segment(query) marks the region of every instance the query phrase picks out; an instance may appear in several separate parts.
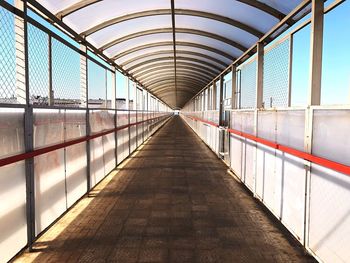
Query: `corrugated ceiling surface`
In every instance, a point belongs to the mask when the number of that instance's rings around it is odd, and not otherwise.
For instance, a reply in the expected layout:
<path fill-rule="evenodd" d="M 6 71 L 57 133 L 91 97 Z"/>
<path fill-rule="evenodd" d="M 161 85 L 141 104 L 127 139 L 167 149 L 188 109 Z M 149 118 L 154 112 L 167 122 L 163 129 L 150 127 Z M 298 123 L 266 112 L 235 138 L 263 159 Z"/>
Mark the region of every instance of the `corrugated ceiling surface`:
<path fill-rule="evenodd" d="M 41 4 L 57 16 L 78 33 L 84 36 L 93 44 L 124 69 L 130 73 L 147 88 L 171 106 L 176 107 L 181 107 L 195 94 L 208 83 L 228 65 L 252 45 L 297 6 L 303 1 L 297 0 L 199 0 L 174 0 L 174 9 L 171 8 L 171 0 L 149 0 L 145 1 L 135 0 L 66 0 L 62 1 L 50 0 L 38 0 Z M 173 37 L 172 11 L 174 12 L 175 32 Z M 174 58 L 174 38 L 176 45 L 176 55 Z"/>

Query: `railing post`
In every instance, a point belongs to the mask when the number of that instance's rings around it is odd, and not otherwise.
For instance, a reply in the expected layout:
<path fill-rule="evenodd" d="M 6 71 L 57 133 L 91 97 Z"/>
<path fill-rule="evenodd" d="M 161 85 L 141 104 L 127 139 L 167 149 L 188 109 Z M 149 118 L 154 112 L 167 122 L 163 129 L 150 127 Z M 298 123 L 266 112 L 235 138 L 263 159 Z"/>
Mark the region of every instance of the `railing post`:
<path fill-rule="evenodd" d="M 115 161 L 117 167 L 118 161 L 118 154 L 117 147 L 118 143 L 117 128 L 117 117 L 116 98 L 116 70 L 113 66 L 112 68 L 113 72 L 112 73 L 112 91 L 111 106 L 114 111 L 114 121 L 115 133 L 114 131 L 115 139 Z"/>
<path fill-rule="evenodd" d="M 54 104 L 54 95 L 52 83 L 52 46 L 52 39 L 51 35 L 48 35 L 48 66 L 49 80 L 48 95 L 49 99 L 48 100 L 48 104 L 49 106 L 53 106 Z"/>
<path fill-rule="evenodd" d="M 263 71 L 264 51 L 264 44 L 260 42 L 257 45 L 257 68 L 256 79 L 257 77 L 256 83 L 257 87 L 256 88 L 256 108 L 259 109 L 264 107 L 263 102 Z"/>
<path fill-rule="evenodd" d="M 308 105 L 320 105 L 321 95 L 321 87 L 322 65 L 322 59 L 323 39 L 324 5 L 324 1 L 316 0 L 312 0 L 311 28 L 310 49 L 310 75 L 309 80 L 308 101 Z"/>
<path fill-rule="evenodd" d="M 26 1 L 15 0 L 15 6 L 19 9 L 23 11 L 25 16 L 24 19 L 18 16 L 15 16 L 14 26 L 15 36 L 15 44 L 16 66 L 16 97 L 17 103 L 26 104 L 29 99 L 29 93 L 27 89 L 27 85 L 26 78 L 28 79 L 28 69 L 26 66 L 27 61 L 26 60 L 28 54 L 26 49 L 27 42 L 26 44 L 27 36 L 27 27 L 25 19 L 26 19 Z"/>
<path fill-rule="evenodd" d="M 258 119 L 259 109 L 260 109 L 264 108 L 263 97 L 263 80 L 264 76 L 263 72 L 264 68 L 264 44 L 260 42 L 257 45 L 257 57 L 256 88 L 256 103 L 254 113 L 254 135 L 258 137 Z M 255 143 L 254 160 L 253 159 L 254 167 L 253 174 L 254 188 L 253 193 L 256 198 L 257 178 L 257 143 Z"/>
<path fill-rule="evenodd" d="M 309 106 L 320 105 L 321 101 L 322 60 L 323 38 L 324 10 L 324 1 L 316 0 L 312 0 L 311 21 L 311 30 L 310 53 L 310 71 L 308 97 L 308 106 L 305 113 L 305 127 L 304 150 L 306 152 L 312 154 L 313 121 L 314 113 L 314 109 Z M 306 176 L 305 177 L 305 198 L 304 203 L 305 207 L 304 212 L 304 236 L 303 245 L 307 248 L 308 244 L 309 226 L 309 218 L 311 186 L 311 162 L 305 161 Z"/>
<path fill-rule="evenodd" d="M 231 102 L 231 109 L 236 109 L 237 107 L 237 101 L 236 97 L 237 91 L 237 78 L 236 69 L 236 65 L 232 65 L 231 69 L 232 73 L 232 77 L 231 82 L 232 82 L 231 87 L 232 87 Z"/>
<path fill-rule="evenodd" d="M 26 17 L 27 19 L 27 2 L 25 1 L 15 0 L 14 4 L 18 9 L 22 10 L 24 14 L 24 18 L 15 15 L 15 19 L 16 61 L 16 98 L 18 103 L 25 104 L 24 123 L 24 140 L 25 152 L 33 151 L 34 147 L 33 136 L 33 108 L 30 104 L 29 79 L 28 54 L 28 34 Z M 34 158 L 25 159 L 26 196 L 26 211 L 27 233 L 27 238 L 29 251 L 32 251 L 32 246 L 35 239 L 35 195 L 34 172 Z"/>
<path fill-rule="evenodd" d="M 126 107 L 127 105 L 128 119 L 128 125 L 130 125 L 130 91 L 129 78 L 127 77 L 126 76 L 127 93 L 127 103 Z M 128 156 L 130 155 L 131 151 L 131 145 L 130 138 L 131 138 L 130 134 L 131 130 L 130 126 L 128 126 L 128 139 L 129 137 L 128 141 L 129 151 Z"/>
<path fill-rule="evenodd" d="M 80 55 L 80 104 L 82 108 L 85 108 L 86 112 L 86 120 L 85 118 L 86 126 L 86 136 L 90 136 L 90 122 L 88 104 L 88 65 L 86 53 L 87 53 L 87 49 L 85 45 L 81 44 L 80 46 L 80 50 L 84 52 L 84 54 Z M 87 140 L 86 145 L 87 167 L 86 165 L 87 175 L 87 192 L 89 192 L 91 188 L 90 167 L 91 156 L 90 155 L 90 140 Z"/>
<path fill-rule="evenodd" d="M 219 125 L 222 126 L 224 125 L 223 120 L 224 109 L 223 100 L 223 84 L 224 86 L 223 79 L 223 75 L 221 75 L 219 81 L 220 85 L 219 83 L 219 90 L 220 94 L 219 99 L 220 100 L 219 103 Z"/>

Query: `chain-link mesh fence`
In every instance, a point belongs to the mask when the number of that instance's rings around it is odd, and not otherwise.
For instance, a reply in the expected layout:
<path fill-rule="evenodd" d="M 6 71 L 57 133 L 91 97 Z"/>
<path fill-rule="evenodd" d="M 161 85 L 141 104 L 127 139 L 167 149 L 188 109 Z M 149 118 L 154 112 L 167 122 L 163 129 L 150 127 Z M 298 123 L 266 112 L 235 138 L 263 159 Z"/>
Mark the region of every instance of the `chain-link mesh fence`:
<path fill-rule="evenodd" d="M 239 80 L 238 86 L 239 98 L 239 102 L 240 108 L 253 108 L 255 107 L 256 99 L 256 74 L 257 70 L 256 55 L 253 59 L 239 66 L 238 70 Z"/>
<path fill-rule="evenodd" d="M 264 61 L 263 84 L 263 102 L 265 108 L 278 107 L 287 107 L 289 103 L 289 92 L 290 50 L 290 37 L 268 48 L 264 53 Z"/>
<path fill-rule="evenodd" d="M 30 102 L 34 105 L 49 105 L 49 98 L 50 100 L 49 91 L 49 37 L 47 34 L 36 27 L 28 23 L 28 50 L 29 80 L 29 84 Z"/>
<path fill-rule="evenodd" d="M 54 105 L 64 105 L 76 107 L 80 106 L 80 54 L 61 42 L 53 38 L 52 39 L 52 85 L 54 101 Z"/>
<path fill-rule="evenodd" d="M 1 7 L 0 8 L 0 71 L 0 103 L 17 103 L 16 94 L 16 60 L 15 37 L 15 16 L 10 12 Z"/>
<path fill-rule="evenodd" d="M 106 107 L 107 87 L 107 83 L 106 79 L 107 75 L 106 73 L 106 69 L 102 67 L 90 60 L 88 60 L 88 87 L 89 107 L 95 108 L 98 107 Z"/>

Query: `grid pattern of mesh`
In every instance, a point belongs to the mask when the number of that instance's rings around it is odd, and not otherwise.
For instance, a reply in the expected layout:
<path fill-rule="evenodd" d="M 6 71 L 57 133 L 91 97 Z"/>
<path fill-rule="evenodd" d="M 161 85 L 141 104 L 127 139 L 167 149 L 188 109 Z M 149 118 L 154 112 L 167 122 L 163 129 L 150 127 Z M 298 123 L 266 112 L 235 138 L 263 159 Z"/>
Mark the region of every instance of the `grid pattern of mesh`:
<path fill-rule="evenodd" d="M 47 34 L 36 27 L 28 23 L 28 42 L 29 76 L 29 81 L 30 103 L 37 105 L 49 105 L 49 42 Z"/>
<path fill-rule="evenodd" d="M 56 39 L 52 39 L 52 83 L 54 102 L 55 105 L 64 105 L 76 107 L 80 106 L 80 54 Z"/>
<path fill-rule="evenodd" d="M 89 103 L 89 107 L 94 107 L 92 108 L 101 107 L 105 107 L 107 94 L 106 79 L 106 69 L 103 68 L 90 60 L 88 60 L 88 81 Z"/>
<path fill-rule="evenodd" d="M 252 59 L 254 60 L 243 64 L 239 67 L 240 73 L 240 82 L 239 84 L 240 86 L 238 90 L 240 91 L 240 108 L 253 108 L 255 107 L 256 99 L 256 73 L 257 69 L 256 58 Z"/>
<path fill-rule="evenodd" d="M 265 51 L 264 58 L 263 98 L 264 106 L 265 108 L 278 107 L 287 107 L 289 99 L 289 73 L 290 51 L 290 38 L 288 38 L 282 42 L 277 44 L 266 52 Z"/>
<path fill-rule="evenodd" d="M 15 74 L 16 64 L 15 57 L 16 59 L 15 38 L 15 34 L 14 30 L 15 26 L 14 19 L 14 15 L 8 11 L 1 7 L 0 8 L 0 71 L 0 103 L 17 103 L 16 96 L 16 78 Z"/>

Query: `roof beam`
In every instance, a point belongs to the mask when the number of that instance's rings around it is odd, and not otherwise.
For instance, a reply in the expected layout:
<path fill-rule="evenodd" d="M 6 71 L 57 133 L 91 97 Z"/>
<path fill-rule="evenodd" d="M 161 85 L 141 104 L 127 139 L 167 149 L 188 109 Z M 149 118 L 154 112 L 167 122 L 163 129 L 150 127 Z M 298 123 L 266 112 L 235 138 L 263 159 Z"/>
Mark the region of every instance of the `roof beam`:
<path fill-rule="evenodd" d="M 280 20 L 282 20 L 285 16 L 285 14 L 284 14 L 278 10 L 262 2 L 254 0 L 235 0 L 258 9 Z M 101 0 L 82 0 L 62 10 L 55 15 L 60 19 L 62 19 L 65 17 L 88 6 L 103 1 Z M 291 24 L 295 22 L 290 20 Z M 195 11 L 193 10 L 187 10 L 190 11 Z M 157 10 L 152 10 L 153 12 Z M 127 16 L 123 17 L 127 18 L 128 14 Z M 125 21 L 130 19 L 130 18 L 125 20 Z"/>
<path fill-rule="evenodd" d="M 183 87 L 179 87 L 179 93 L 183 92 L 182 93 L 194 94 L 196 92 L 191 89 L 188 89 Z M 158 95 L 163 94 L 169 94 L 173 91 L 167 88 L 163 88 L 161 89 L 156 92 Z"/>
<path fill-rule="evenodd" d="M 178 68 L 177 73 L 180 75 L 185 75 L 185 74 L 189 76 L 196 76 L 197 78 L 205 80 L 209 82 L 212 78 L 210 76 L 200 73 L 199 75 L 199 73 L 195 71 L 183 70 L 179 70 Z M 173 72 L 173 70 L 167 70 L 163 71 L 158 71 L 154 73 L 156 74 L 151 74 L 144 78 L 139 78 L 140 83 L 141 82 L 144 82 L 150 80 L 150 79 L 154 79 L 160 76 L 168 76 L 172 74 Z"/>
<path fill-rule="evenodd" d="M 286 15 L 281 12 L 278 10 L 262 2 L 254 0 L 235 0 L 237 1 L 245 4 L 258 9 L 280 20 L 280 21 L 285 18 Z M 295 23 L 296 22 L 291 19 L 286 23 L 289 25 L 291 25 Z"/>
<path fill-rule="evenodd" d="M 187 81 L 179 81 L 176 83 L 180 86 L 181 85 L 188 87 L 189 86 L 197 88 L 202 88 L 203 86 L 203 84 L 199 82 L 189 81 L 189 80 Z M 151 86 L 150 88 L 152 91 L 152 92 L 157 90 L 159 88 L 164 87 L 168 87 L 175 84 L 175 82 L 173 81 L 163 81 L 160 83 L 158 83 Z"/>
<path fill-rule="evenodd" d="M 192 78 L 188 78 L 182 77 L 184 78 L 179 79 L 181 78 L 178 79 L 178 83 L 186 84 L 192 84 L 197 85 L 202 87 L 205 86 L 206 82 L 201 81 L 197 79 Z M 147 85 L 150 89 L 154 89 L 160 85 L 163 84 L 168 84 L 170 83 L 175 84 L 175 83 L 174 79 L 165 78 L 160 80 L 154 81 L 152 82 Z"/>
<path fill-rule="evenodd" d="M 129 71 L 133 71 L 133 70 L 148 64 L 151 63 L 161 61 L 173 60 L 173 57 L 167 56 L 168 57 L 164 57 L 156 58 L 144 61 L 127 68 L 126 70 Z M 189 61 L 199 63 L 207 66 L 210 68 L 220 71 L 223 69 L 211 63 L 194 58 L 184 57 L 177 57 L 177 60 L 185 61 Z"/>
<path fill-rule="evenodd" d="M 157 67 L 149 70 L 143 74 L 138 75 L 138 79 L 141 81 L 144 79 L 151 77 L 152 77 L 155 75 L 161 74 L 166 72 L 170 72 L 174 70 L 173 67 L 169 67 L 165 66 L 166 67 Z M 184 72 L 193 73 L 194 75 L 198 74 L 204 76 L 209 79 L 212 79 L 212 75 L 207 72 L 202 70 L 198 68 L 181 66 L 178 70 L 180 72 Z"/>
<path fill-rule="evenodd" d="M 146 58 L 151 56 L 162 55 L 169 55 L 173 53 L 173 51 L 167 50 L 161 50 L 156 52 L 146 53 L 144 54 L 133 58 L 125 62 L 119 65 L 122 67 L 126 67 L 125 66 L 138 60 Z M 225 63 L 220 60 L 207 55 L 202 53 L 184 50 L 178 50 L 177 49 L 176 54 L 187 55 L 197 56 L 198 57 L 207 59 L 212 61 L 225 67 L 227 66 L 227 63 Z"/>
<path fill-rule="evenodd" d="M 176 58 L 177 53 L 176 50 L 176 33 L 175 16 L 175 7 L 174 0 L 170 0 L 171 4 L 171 9 L 172 25 L 172 29 L 173 47 L 174 67 L 174 71 L 175 87 L 175 104 L 177 107 L 177 75 Z"/>
<path fill-rule="evenodd" d="M 170 41 L 167 41 L 163 42 L 159 42 L 151 43 L 139 46 L 133 48 L 120 53 L 116 55 L 111 59 L 116 60 L 122 58 L 120 57 L 126 56 L 134 52 L 135 52 L 146 49 L 156 47 L 168 46 L 172 46 L 174 42 Z M 176 45 L 179 46 L 193 47 L 213 52 L 227 58 L 228 59 L 233 61 L 235 58 L 229 54 L 222 51 L 205 45 L 199 44 L 197 43 L 176 41 Z"/>
<path fill-rule="evenodd" d="M 81 33 L 82 36 L 88 36 L 98 31 L 113 25 L 130 20 L 135 19 L 152 16 L 163 15 L 184 15 L 189 16 L 200 17 L 225 23 L 238 28 L 251 34 L 258 38 L 263 37 L 264 33 L 246 24 L 228 17 L 222 16 L 221 15 L 212 13 L 195 10 L 183 9 L 174 9 L 172 5 L 172 9 L 164 9 L 150 10 L 129 14 L 111 19 L 103 22 L 92 27 L 88 29 Z"/>
<path fill-rule="evenodd" d="M 83 0 L 85 1 L 80 1 L 76 3 L 75 3 L 68 7 L 55 14 L 56 17 L 62 20 L 65 16 L 66 16 L 82 9 L 90 5 L 94 4 L 98 2 L 100 2 L 103 0 Z"/>
<path fill-rule="evenodd" d="M 179 75 L 178 78 L 180 80 L 192 80 L 201 83 L 205 86 L 208 82 L 207 80 L 198 78 L 196 76 L 190 75 Z M 168 76 L 162 76 L 164 77 L 159 76 L 161 77 L 149 80 L 148 81 L 143 83 L 146 86 L 151 86 L 156 83 L 167 80 L 171 80 L 172 79 Z"/>
<path fill-rule="evenodd" d="M 105 44 L 100 47 L 99 48 L 100 51 L 103 51 L 121 43 L 135 38 L 149 35 L 167 33 L 172 33 L 174 29 L 170 28 L 158 28 L 156 29 L 152 29 L 133 33 L 117 39 L 115 39 Z M 246 51 L 247 47 L 244 46 L 231 39 L 226 38 L 220 35 L 215 34 L 213 33 L 195 29 L 187 28 L 176 28 L 175 31 L 176 33 L 180 33 L 197 35 L 206 37 L 214 39 L 220 41 L 229 45 L 242 51 Z"/>
<path fill-rule="evenodd" d="M 165 62 L 159 62 L 161 63 L 156 63 L 149 65 L 147 65 L 141 68 L 137 69 L 133 72 L 133 75 L 138 76 L 144 74 L 145 72 L 149 72 L 153 70 L 154 68 L 159 67 L 168 67 L 172 66 L 173 68 L 173 63 Z M 180 66 L 193 67 L 198 68 L 207 72 L 212 75 L 217 76 L 219 71 L 206 66 L 207 65 L 202 65 L 194 63 L 186 62 L 178 62 L 177 65 Z"/>

